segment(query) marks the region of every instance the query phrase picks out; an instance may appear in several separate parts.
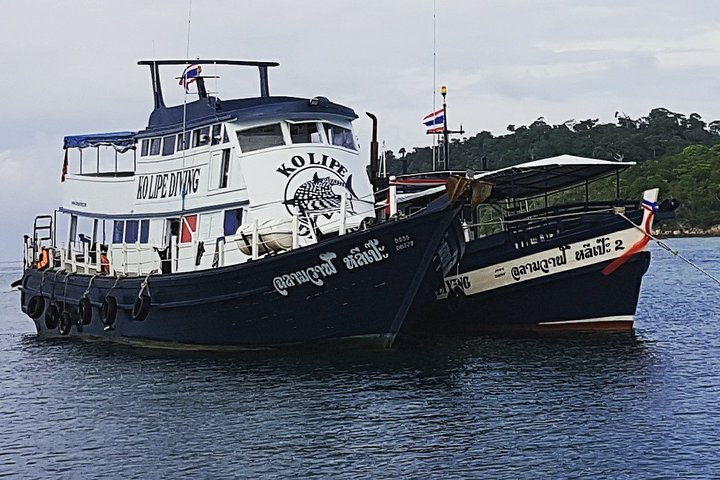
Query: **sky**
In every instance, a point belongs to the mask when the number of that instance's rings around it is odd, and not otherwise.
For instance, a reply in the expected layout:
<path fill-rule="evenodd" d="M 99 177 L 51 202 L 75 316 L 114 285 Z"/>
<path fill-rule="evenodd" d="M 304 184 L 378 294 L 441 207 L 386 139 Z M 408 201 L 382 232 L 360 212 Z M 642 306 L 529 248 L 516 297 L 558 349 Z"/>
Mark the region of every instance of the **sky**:
<path fill-rule="evenodd" d="M 321 95 L 353 108 L 360 117 L 355 126 L 366 155 L 371 125 L 364 112 L 370 111 L 379 117 L 380 137 L 386 149 L 396 151 L 430 144 L 420 119 L 442 104 L 440 85 L 447 85 L 449 128 L 463 127 L 468 138 L 486 129 L 496 135 L 505 134 L 507 125 L 528 125 L 541 116 L 550 124 L 594 118 L 613 123 L 616 111 L 637 118 L 660 106 L 683 114 L 699 113 L 707 123 L 720 117 L 720 10 L 716 1 L 614 0 L 322 0 L 237 0 L 75 1 L 3 0 L 0 18 L 1 109 L 0 122 L 0 262 L 21 259 L 23 234 L 30 234 L 34 217 L 59 207 L 61 196 L 62 143 L 64 135 L 143 129 L 153 105 L 147 67 L 136 65 L 142 59 L 213 58 L 278 61 L 282 66 L 270 71 L 270 94 L 306 97 Z M 246 93 L 255 95 L 255 81 Z"/>

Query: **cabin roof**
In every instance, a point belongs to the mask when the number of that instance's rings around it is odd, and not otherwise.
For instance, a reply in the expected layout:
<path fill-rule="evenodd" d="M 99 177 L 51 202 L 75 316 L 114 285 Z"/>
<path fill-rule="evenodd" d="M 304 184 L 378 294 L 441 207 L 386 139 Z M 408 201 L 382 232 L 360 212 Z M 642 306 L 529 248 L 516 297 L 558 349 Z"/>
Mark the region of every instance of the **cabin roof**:
<path fill-rule="evenodd" d="M 271 120 L 293 120 L 331 118 L 335 117 L 350 121 L 359 118 L 353 109 L 334 103 L 323 97 L 316 97 L 312 99 L 276 96 L 224 100 L 214 97 L 209 97 L 182 105 L 156 108 L 150 116 L 147 128 L 137 133 L 138 138 L 153 136 L 182 129 L 183 125 L 188 129 L 220 121 L 228 121 L 236 119 L 244 121 Z"/>

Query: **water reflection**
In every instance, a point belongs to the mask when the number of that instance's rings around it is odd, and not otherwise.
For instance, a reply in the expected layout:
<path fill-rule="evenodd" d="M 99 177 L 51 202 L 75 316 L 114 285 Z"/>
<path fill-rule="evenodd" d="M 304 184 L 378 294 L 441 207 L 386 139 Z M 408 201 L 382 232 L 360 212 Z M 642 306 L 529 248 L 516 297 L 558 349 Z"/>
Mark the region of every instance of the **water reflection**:
<path fill-rule="evenodd" d="M 126 478 L 344 477 L 529 478 L 638 478 L 712 477 L 717 460 L 717 412 L 720 408 L 720 338 L 717 327 L 720 311 L 715 289 L 662 252 L 656 252 L 642 290 L 636 334 L 568 334 L 534 337 L 437 338 L 406 343 L 393 350 L 336 350 L 314 349 L 225 353 L 167 351 L 110 344 L 37 340 L 31 333 L 33 324 L 17 310 L 16 294 L 0 295 L 0 474 L 23 477 Z M 709 247 L 704 242 L 690 256 L 719 275 L 720 241 Z M 692 250 L 692 241 L 682 247 Z"/>

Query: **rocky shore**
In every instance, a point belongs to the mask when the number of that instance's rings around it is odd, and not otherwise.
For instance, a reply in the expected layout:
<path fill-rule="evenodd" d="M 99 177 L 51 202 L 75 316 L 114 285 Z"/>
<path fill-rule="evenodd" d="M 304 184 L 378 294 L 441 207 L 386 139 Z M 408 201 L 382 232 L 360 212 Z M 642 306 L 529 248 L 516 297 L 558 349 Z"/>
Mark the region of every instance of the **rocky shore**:
<path fill-rule="evenodd" d="M 680 226 L 675 226 L 671 228 L 665 227 L 653 231 L 653 235 L 657 237 L 666 238 L 700 237 L 720 237 L 720 225 L 715 225 L 706 229 L 696 228 L 684 228 Z"/>

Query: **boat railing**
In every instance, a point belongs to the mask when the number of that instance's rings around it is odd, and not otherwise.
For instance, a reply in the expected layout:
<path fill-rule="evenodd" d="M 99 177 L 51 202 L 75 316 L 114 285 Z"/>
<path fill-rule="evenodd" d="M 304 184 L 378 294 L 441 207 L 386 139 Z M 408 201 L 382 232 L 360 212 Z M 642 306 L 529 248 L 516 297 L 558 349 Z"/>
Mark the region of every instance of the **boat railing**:
<path fill-rule="evenodd" d="M 637 201 L 623 200 L 616 200 L 612 201 L 602 201 L 586 202 L 568 203 L 535 209 L 512 215 L 506 215 L 504 221 L 510 223 L 515 222 L 539 220 L 561 216 L 584 215 L 588 213 L 595 213 L 601 211 L 611 212 L 615 207 L 622 207 L 628 209 L 637 209 L 639 205 Z"/>
<path fill-rule="evenodd" d="M 562 235 L 568 234 L 593 222 L 607 221 L 607 215 L 614 216 L 616 208 L 638 209 L 638 201 L 610 201 L 606 202 L 588 202 L 560 205 L 534 210 L 517 215 L 505 217 L 503 221 L 510 236 L 517 249 L 532 245 L 535 245 Z"/>
<path fill-rule="evenodd" d="M 114 275 L 121 274 L 125 276 L 141 276 L 156 272 L 158 273 L 162 271 L 161 259 L 156 250 L 152 245 L 144 244 L 133 244 L 124 243 L 120 244 L 113 244 L 108 250 L 109 275 Z"/>
<path fill-rule="evenodd" d="M 70 241 L 66 247 L 47 246 L 42 248 L 48 251 L 51 262 L 42 268 L 58 268 L 63 271 L 89 275 L 142 276 L 154 273 L 169 273 L 219 267 L 241 263 L 268 255 L 272 255 L 317 242 L 321 232 L 313 230 L 314 220 L 308 213 L 293 207 L 293 215 L 288 219 L 266 225 L 257 220 L 253 221 L 248 228 L 231 235 L 217 237 L 214 241 L 195 238 L 188 242 L 179 242 L 177 236 L 171 237 L 169 244 L 163 247 L 141 243 L 113 243 L 108 245 L 85 241 Z M 343 191 L 340 195 L 337 218 L 322 225 L 325 235 L 345 235 L 348 231 L 348 213 L 349 195 Z M 26 236 L 24 244 L 24 259 L 26 268 L 34 268 L 38 266 L 39 254 L 38 240 Z M 310 227 L 308 240 L 302 240 L 300 232 L 303 225 Z"/>

